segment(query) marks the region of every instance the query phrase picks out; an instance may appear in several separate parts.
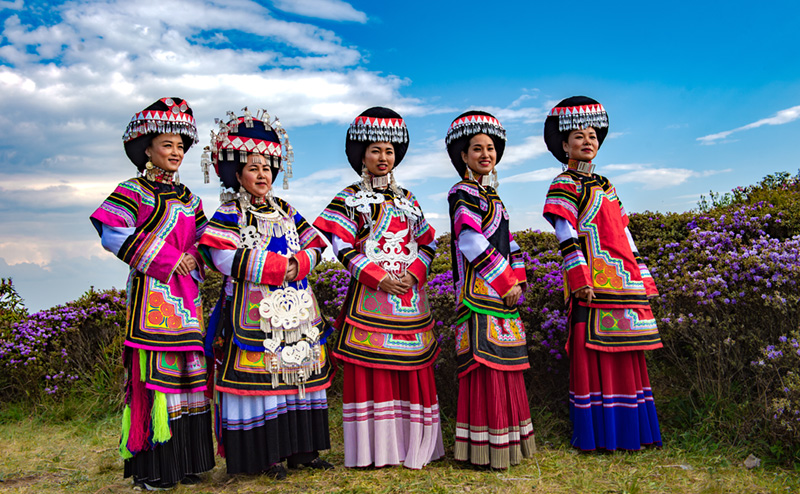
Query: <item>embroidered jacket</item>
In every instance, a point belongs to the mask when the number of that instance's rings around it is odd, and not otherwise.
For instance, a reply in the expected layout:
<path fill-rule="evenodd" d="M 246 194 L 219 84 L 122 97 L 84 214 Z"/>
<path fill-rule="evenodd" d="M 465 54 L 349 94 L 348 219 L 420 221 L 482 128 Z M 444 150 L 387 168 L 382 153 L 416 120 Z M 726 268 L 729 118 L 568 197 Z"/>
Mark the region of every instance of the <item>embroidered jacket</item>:
<path fill-rule="evenodd" d="M 526 274 L 520 251 L 509 230 L 508 214 L 501 200 L 493 188 L 480 186 L 472 180 L 463 180 L 452 187 L 448 195 L 451 224 L 451 258 L 453 263 L 454 283 L 457 296 L 457 323 L 456 340 L 460 377 L 480 364 L 501 370 L 520 370 L 528 367 L 525 331 L 516 308 L 505 306 L 504 298 L 515 286 L 526 282 Z"/>
<path fill-rule="evenodd" d="M 167 185 L 139 177 L 119 184 L 115 190 L 90 217 L 93 225 L 101 236 L 104 246 L 131 267 L 127 284 L 129 313 L 126 325 L 126 346 L 143 350 L 140 355 L 147 388 L 164 392 L 199 391 L 205 389 L 206 363 L 202 350 L 205 331 L 202 318 L 202 306 L 197 282 L 192 275 L 180 275 L 174 271 L 185 253 L 194 256 L 198 262 L 197 276 L 202 278 L 202 264 L 195 245 L 207 223 L 200 198 L 194 195 L 183 185 Z"/>
<path fill-rule="evenodd" d="M 415 196 L 402 188 L 402 196 L 397 198 L 390 188 L 374 191 L 363 190 L 360 184 L 354 184 L 341 191 L 323 211 L 314 224 L 330 241 L 339 260 L 352 275 L 344 305 L 336 326 L 343 330 L 334 353 L 338 358 L 363 365 L 381 368 L 412 369 L 430 365 L 438 353 L 438 344 L 432 333 L 433 322 L 426 293 L 423 289 L 435 251 L 435 230 L 426 222 Z M 390 295 L 377 287 L 385 276 L 401 277 L 407 271 L 418 281 L 406 294 L 400 296 Z"/>
<path fill-rule="evenodd" d="M 281 199 L 274 198 L 280 212 L 268 203 L 250 207 L 245 213 L 237 200 L 224 203 L 217 209 L 200 241 L 200 251 L 207 265 L 227 275 L 225 290 L 229 296 L 224 324 L 230 333 L 224 335 L 226 342 L 221 371 L 217 379 L 217 389 L 223 392 L 248 395 L 295 394 L 301 386 L 307 392 L 329 387 L 332 374 L 324 344 L 328 331 L 306 277 L 320 259 L 324 243 L 319 235 L 293 207 Z M 283 283 L 290 256 L 298 261 L 298 273 L 294 280 Z M 300 308 L 297 314 L 280 310 L 291 306 Z M 307 315 L 306 322 L 294 320 L 295 316 L 302 317 L 303 309 Z"/>
<path fill-rule="evenodd" d="M 174 271 L 185 252 L 201 261 L 195 245 L 207 224 L 201 201 L 183 185 L 170 186 L 149 181 L 143 178 L 135 178 L 122 183 L 115 190 L 91 216 L 92 223 L 102 237 L 104 225 L 115 228 L 128 234 L 116 254 L 122 260 L 131 267 L 128 285 L 130 316 L 127 323 L 126 346 L 151 350 L 202 350 L 204 330 L 202 320 L 202 307 L 197 283 L 190 275 L 182 276 Z"/>
<path fill-rule="evenodd" d="M 576 233 L 560 238 L 560 249 L 564 260 L 565 288 L 567 295 L 583 287 L 592 287 L 596 298 L 588 305 L 590 309 L 587 347 L 605 351 L 616 351 L 654 349 L 662 346 L 648 298 L 658 294 L 653 278 L 638 253 L 627 230 L 628 218 L 612 184 L 605 177 L 595 174 L 587 176 L 569 169 L 555 178 L 548 192 L 544 209 L 544 217 L 555 226 L 561 217 L 568 222 L 568 229 Z"/>

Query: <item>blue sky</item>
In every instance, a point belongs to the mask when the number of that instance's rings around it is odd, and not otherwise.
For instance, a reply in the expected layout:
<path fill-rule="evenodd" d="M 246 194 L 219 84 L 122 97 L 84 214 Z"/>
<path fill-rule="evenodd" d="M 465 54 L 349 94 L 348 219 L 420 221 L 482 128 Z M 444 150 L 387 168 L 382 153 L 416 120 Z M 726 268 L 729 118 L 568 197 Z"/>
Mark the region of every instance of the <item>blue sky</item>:
<path fill-rule="evenodd" d="M 444 151 L 444 136 L 451 119 L 469 108 L 493 112 L 508 129 L 508 147 L 500 168 L 500 193 L 511 213 L 512 228 L 548 228 L 541 215 L 544 193 L 560 166 L 545 149 L 542 137 L 543 118 L 554 102 L 581 93 L 599 100 L 610 113 L 611 132 L 594 162 L 615 184 L 628 211 L 684 211 L 695 207 L 700 195 L 753 183 L 768 173 L 798 170 L 795 148 L 800 132 L 800 58 L 794 33 L 800 9 L 796 2 L 691 2 L 666 4 L 651 2 L 392 2 L 325 0 L 172 0 L 40 2 L 0 0 L 0 277 L 12 276 L 29 308 L 36 310 L 74 299 L 89 287 L 123 286 L 126 266 L 102 249 L 87 217 L 117 183 L 133 176 L 134 168 L 125 157 L 120 136 L 132 114 L 162 96 L 184 96 L 194 108 L 204 146 L 214 119 L 231 110 L 266 108 L 286 126 L 296 153 L 295 177 L 288 192 L 279 192 L 312 221 L 336 192 L 357 178 L 346 163 L 343 144 L 347 125 L 361 110 L 374 105 L 390 106 L 405 116 L 412 137 L 409 153 L 397 171 L 397 180 L 416 194 L 430 222 L 442 233 L 448 229 L 445 193 L 457 179 Z M 217 184 L 203 185 L 199 167 L 200 149 L 188 152 L 181 171 L 182 181 L 203 198 L 208 216 L 217 207 Z"/>

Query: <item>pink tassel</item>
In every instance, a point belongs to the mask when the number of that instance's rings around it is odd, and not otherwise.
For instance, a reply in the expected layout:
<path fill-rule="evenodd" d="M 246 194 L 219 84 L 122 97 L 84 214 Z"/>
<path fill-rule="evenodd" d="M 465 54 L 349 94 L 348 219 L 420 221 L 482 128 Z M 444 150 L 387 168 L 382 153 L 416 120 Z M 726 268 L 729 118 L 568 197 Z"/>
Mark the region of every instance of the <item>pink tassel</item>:
<path fill-rule="evenodd" d="M 139 351 L 133 349 L 132 353 L 131 386 L 130 400 L 131 412 L 131 427 L 128 442 L 128 450 L 135 454 L 149 448 L 149 443 L 148 438 L 150 435 L 151 409 L 152 405 L 150 395 L 144 384 L 140 379 L 140 367 L 142 364 L 139 360 Z"/>

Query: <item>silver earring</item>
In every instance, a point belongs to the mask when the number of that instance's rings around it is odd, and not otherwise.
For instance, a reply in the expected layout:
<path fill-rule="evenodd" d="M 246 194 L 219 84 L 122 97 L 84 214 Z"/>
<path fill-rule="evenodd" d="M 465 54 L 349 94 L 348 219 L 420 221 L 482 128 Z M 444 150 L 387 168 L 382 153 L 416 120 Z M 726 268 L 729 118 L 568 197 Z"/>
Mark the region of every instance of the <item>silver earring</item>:
<path fill-rule="evenodd" d="M 367 192 L 372 192 L 372 187 L 371 178 L 366 165 L 362 164 L 362 172 L 361 176 L 362 180 L 362 186 Z"/>

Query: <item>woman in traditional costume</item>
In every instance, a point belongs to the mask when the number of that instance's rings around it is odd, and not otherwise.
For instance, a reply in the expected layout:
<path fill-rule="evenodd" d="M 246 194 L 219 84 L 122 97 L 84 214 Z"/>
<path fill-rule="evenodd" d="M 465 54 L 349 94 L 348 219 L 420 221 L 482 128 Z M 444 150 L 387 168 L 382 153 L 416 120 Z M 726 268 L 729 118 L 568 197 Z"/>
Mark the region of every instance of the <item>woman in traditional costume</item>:
<path fill-rule="evenodd" d="M 456 432 L 455 459 L 477 465 L 500 469 L 519 464 L 523 457 L 531 457 L 535 450 L 535 442 L 523 371 L 529 368 L 525 330 L 516 307 L 526 285 L 526 274 L 519 248 L 509 230 L 509 215 L 496 191 L 498 185 L 496 167 L 504 154 L 506 131 L 495 117 L 483 111 L 468 111 L 452 121 L 445 140 L 449 156 L 461 179 L 448 193 L 451 228 L 451 255 L 457 302 L 456 346 L 459 386 Z"/>
<path fill-rule="evenodd" d="M 92 215 L 91 220 L 101 238 L 102 245 L 131 267 L 127 285 L 128 301 L 124 362 L 126 371 L 125 402 L 120 452 L 124 460 L 124 477 L 132 477 L 137 488 L 170 488 L 179 482 L 197 483 L 198 475 L 214 467 L 210 404 L 204 394 L 206 378 L 206 362 L 203 352 L 204 329 L 198 283 L 203 274 L 196 245 L 206 225 L 201 200 L 178 180 L 178 171 L 186 151 L 198 140 L 192 111 L 184 100 L 177 98 L 162 98 L 133 116 L 123 136 L 126 154 L 139 170 L 141 176 L 122 182 Z"/>
<path fill-rule="evenodd" d="M 265 472 L 279 480 L 286 477 L 283 459 L 291 469 L 302 465 L 320 470 L 334 467 L 319 457 L 319 450 L 330 449 L 326 390 L 330 385 L 332 374 L 324 344 L 328 332 L 306 277 L 319 261 L 325 245 L 321 237 L 289 203 L 273 195 L 273 182 L 284 168 L 284 188 L 288 189 L 293 152 L 286 133 L 277 118 L 270 122 L 270 115 L 264 110 L 255 119 L 246 108 L 243 116 L 221 123 L 219 133 L 212 134 L 211 161 L 204 152 L 203 166 L 206 173 L 212 161 L 223 188 L 222 203 L 213 216 L 200 242 L 201 253 L 209 266 L 225 275 L 223 292 L 215 314 L 221 313 L 221 324 L 211 324 L 223 341 L 216 375 L 217 433 L 220 454 L 226 457 L 228 474 Z"/>
<path fill-rule="evenodd" d="M 569 334 L 567 349 L 570 359 L 570 414 L 573 424 L 572 445 L 582 450 L 639 450 L 644 445 L 661 445 L 661 436 L 643 351 L 662 347 L 648 299 L 658 295 L 654 281 L 639 255 L 628 227 L 628 218 L 614 187 L 607 178 L 595 173 L 592 161 L 608 132 L 608 116 L 602 105 L 586 96 L 575 96 L 564 100 L 551 110 L 545 122 L 544 136 L 548 149 L 563 165 L 564 171 L 554 179 L 547 194 L 543 216 L 554 226 L 564 261 L 565 292 L 569 306 Z"/>
<path fill-rule="evenodd" d="M 346 140 L 346 152 L 349 162 L 362 180 L 340 191 L 313 224 L 328 238 L 337 257 L 352 276 L 343 309 L 335 324 L 340 334 L 333 353 L 344 366 L 343 415 L 345 467 L 397 465 L 418 469 L 444 455 L 436 390 L 432 365 L 439 351 L 427 297 L 424 288 L 435 251 L 435 231 L 427 222 L 414 195 L 396 185 L 392 171 L 402 160 L 408 148 L 408 132 L 402 117 L 390 109 L 375 106 L 363 112 L 350 126 Z"/>

